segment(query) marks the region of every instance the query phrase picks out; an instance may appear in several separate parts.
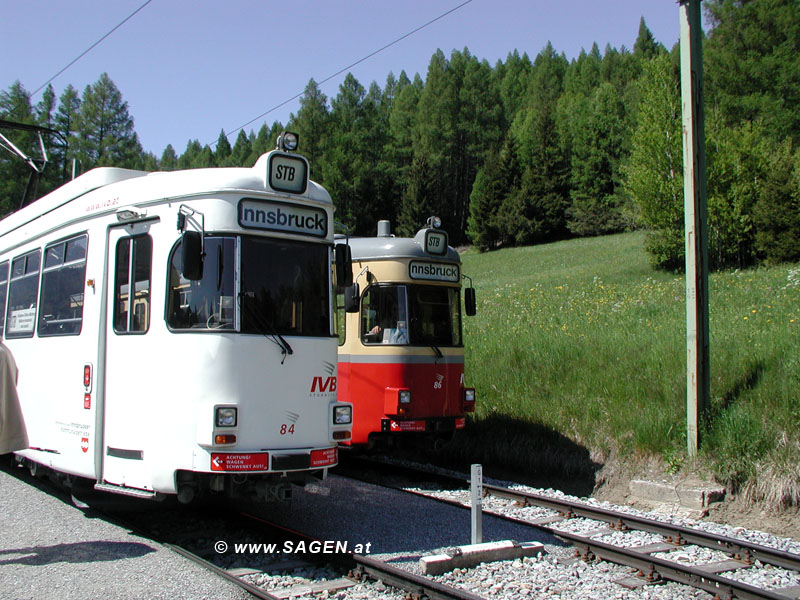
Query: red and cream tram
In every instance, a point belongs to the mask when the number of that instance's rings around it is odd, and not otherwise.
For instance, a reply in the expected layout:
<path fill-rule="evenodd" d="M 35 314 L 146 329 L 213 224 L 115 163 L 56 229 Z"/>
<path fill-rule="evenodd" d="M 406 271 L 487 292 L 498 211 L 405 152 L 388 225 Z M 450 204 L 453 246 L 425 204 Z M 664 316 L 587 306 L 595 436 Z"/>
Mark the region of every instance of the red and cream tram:
<path fill-rule="evenodd" d="M 388 221 L 379 221 L 377 238 L 350 238 L 353 269 L 353 285 L 345 290 L 343 303 L 344 317 L 340 323 L 339 370 L 339 399 L 354 404 L 354 420 L 351 445 L 372 447 L 383 442 L 392 443 L 410 438 L 438 445 L 451 438 L 455 431 L 465 426 L 465 414 L 474 410 L 475 390 L 467 386 L 465 381 L 461 297 L 461 262 L 457 251 L 449 246 L 447 233 L 439 228 L 439 218 L 432 218 L 413 238 L 393 237 Z M 474 288 L 465 288 L 465 313 L 475 315 Z"/>

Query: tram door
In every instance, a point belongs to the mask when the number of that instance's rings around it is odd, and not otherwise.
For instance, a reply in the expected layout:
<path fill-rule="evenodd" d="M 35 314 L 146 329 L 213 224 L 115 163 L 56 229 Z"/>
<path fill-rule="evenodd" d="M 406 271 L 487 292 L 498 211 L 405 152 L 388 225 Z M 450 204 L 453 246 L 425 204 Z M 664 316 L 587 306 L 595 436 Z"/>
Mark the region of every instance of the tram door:
<path fill-rule="evenodd" d="M 112 229 L 109 234 L 107 270 L 105 381 L 102 462 L 103 483 L 145 490 L 152 490 L 150 470 L 154 457 L 148 456 L 149 436 L 153 434 L 153 400 L 148 393 L 152 386 L 147 375 L 149 362 L 156 349 L 148 332 L 151 321 L 152 259 L 153 241 L 150 230 L 158 223 L 145 222 Z"/>

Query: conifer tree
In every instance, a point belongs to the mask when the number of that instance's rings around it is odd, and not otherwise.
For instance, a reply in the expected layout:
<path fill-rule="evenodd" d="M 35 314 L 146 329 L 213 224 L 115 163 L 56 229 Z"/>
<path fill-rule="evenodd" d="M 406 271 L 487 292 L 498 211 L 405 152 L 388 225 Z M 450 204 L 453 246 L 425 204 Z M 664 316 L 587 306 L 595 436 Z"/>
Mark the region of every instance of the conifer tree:
<path fill-rule="evenodd" d="M 504 237 L 505 232 L 511 229 L 509 221 L 513 220 L 512 198 L 520 188 L 521 175 L 512 136 L 504 141 L 501 150 L 489 153 L 482 167 L 476 176 L 470 199 L 470 214 L 468 222 L 468 236 L 475 246 L 481 251 L 491 250 L 501 243 L 507 241 Z"/>
<path fill-rule="evenodd" d="M 617 188 L 619 184 L 619 169 L 624 150 L 624 106 L 621 97 L 611 84 L 606 82 L 597 88 L 591 99 L 580 106 L 586 110 L 581 114 L 572 113 L 573 123 L 577 123 L 571 156 L 571 204 L 567 211 L 569 228 L 572 233 L 583 236 L 604 234 L 623 230 L 623 222 L 620 210 L 621 196 Z"/>
<path fill-rule="evenodd" d="M 396 184 L 393 196 L 397 198 L 402 197 L 402 192 L 409 186 L 409 172 L 413 162 L 414 150 L 417 141 L 415 124 L 417 119 L 418 108 L 421 94 L 424 87 L 421 77 L 417 74 L 411 83 L 403 70 L 399 77 L 389 117 L 389 137 L 386 161 L 392 178 Z"/>
<path fill-rule="evenodd" d="M 187 147 L 178 159 L 178 168 L 182 170 L 194 168 L 198 166 L 196 163 L 202 150 L 202 147 L 198 139 L 194 139 L 187 142 Z"/>
<path fill-rule="evenodd" d="M 653 58 L 659 54 L 664 50 L 663 46 L 656 41 L 652 33 L 646 25 L 644 17 L 641 16 L 637 39 L 634 44 L 634 55 L 645 60 Z"/>
<path fill-rule="evenodd" d="M 766 260 L 771 263 L 791 261 L 795 262 L 800 261 L 800 149 L 793 152 L 791 142 L 787 140 L 776 148 L 762 188 L 759 191 L 759 198 L 754 208 L 754 221 L 756 228 L 755 243 L 759 251 Z"/>
<path fill-rule="evenodd" d="M 720 107 L 727 123 L 733 125 L 762 119 L 768 134 L 780 141 L 788 136 L 796 143 L 800 142 L 800 3 L 795 0 L 760 0 L 756 1 L 708 0 L 703 4 L 712 26 L 703 49 L 706 78 L 706 98 L 708 103 Z"/>
<path fill-rule="evenodd" d="M 228 162 L 229 166 L 242 167 L 250 167 L 253 163 L 250 162 L 252 151 L 252 144 L 247 134 L 245 134 L 244 130 L 240 130 L 235 143 L 231 151 Z"/>
<path fill-rule="evenodd" d="M 291 114 L 289 121 L 289 128 L 299 135 L 299 141 L 302 153 L 309 161 L 312 178 L 320 183 L 324 184 L 321 169 L 321 160 L 326 147 L 329 130 L 329 111 L 327 101 L 327 97 L 323 94 L 314 80 L 310 79 L 300 99 L 300 108 L 297 115 Z"/>
<path fill-rule="evenodd" d="M 17 210 L 24 200 L 25 192 L 32 168 L 19 157 L 4 147 L 0 147 L 0 217 Z M 34 124 L 34 116 L 30 101 L 30 96 L 20 82 L 16 81 L 7 91 L 0 92 L 0 119 L 15 123 Z M 29 132 L 10 129 L 2 129 L 2 133 L 18 148 L 28 156 L 34 157 L 38 155 L 35 135 Z"/>
<path fill-rule="evenodd" d="M 54 120 L 55 127 L 67 141 L 66 147 L 62 148 L 56 145 L 55 152 L 55 160 L 70 177 L 73 171 L 73 159 L 77 159 L 75 152 L 77 144 L 81 102 L 77 92 L 72 85 L 68 85 L 62 93 L 59 99 L 59 105 Z M 80 173 L 79 165 L 75 163 L 75 175 Z"/>
<path fill-rule="evenodd" d="M 62 158 L 65 148 L 65 144 L 63 140 L 52 134 L 43 134 L 42 138 L 47 154 L 47 163 L 42 171 L 36 192 L 37 198 L 49 193 L 63 182 L 64 164 Z M 42 98 L 34 108 L 36 124 L 49 129 L 55 129 L 55 121 L 56 95 L 52 85 L 48 85 L 42 93 Z"/>
<path fill-rule="evenodd" d="M 163 152 L 159 162 L 159 169 L 163 171 L 172 171 L 178 169 L 178 157 L 172 145 L 169 143 Z"/>
<path fill-rule="evenodd" d="M 529 82 L 526 104 L 517 114 L 511 129 L 517 145 L 523 172 L 522 187 L 517 197 L 516 210 L 520 211 L 519 230 L 508 234 L 519 244 L 549 241 L 563 237 L 566 233 L 566 209 L 569 203 L 569 173 L 568 158 L 558 132 L 556 117 L 557 102 L 562 90 L 563 77 L 568 64 L 565 57 L 556 53 L 549 42 L 536 58 Z"/>
<path fill-rule="evenodd" d="M 134 122 L 128 111 L 128 103 L 122 100 L 122 95 L 107 73 L 103 73 L 95 83 L 86 87 L 82 96 L 78 128 L 80 135 L 76 141 L 76 153 L 82 164 L 84 171 L 95 166 L 113 166 L 135 168 L 141 156 L 142 149 L 134 129 Z"/>
<path fill-rule="evenodd" d="M 499 90 L 504 109 L 505 124 L 512 122 L 517 112 L 524 102 L 526 92 L 532 66 L 530 59 L 525 52 L 521 57 L 516 49 L 509 53 L 505 63 L 498 63 L 495 69 L 496 75 L 499 81 Z"/>
<path fill-rule="evenodd" d="M 229 160 L 231 155 L 232 149 L 224 130 L 221 130 L 217 140 L 216 149 L 214 152 L 214 165 L 216 166 L 223 167 L 232 166 Z"/>
<path fill-rule="evenodd" d="M 345 224 L 352 233 L 359 230 L 359 215 L 368 210 L 364 203 L 370 201 L 362 195 L 367 191 L 364 187 L 368 185 L 367 166 L 364 160 L 365 149 L 362 141 L 365 113 L 363 104 L 366 92 L 363 87 L 353 75 L 348 73 L 340 87 L 338 95 L 332 100 L 327 143 L 322 162 L 322 171 L 325 184 L 333 199 L 337 209 L 337 220 Z"/>
<path fill-rule="evenodd" d="M 450 65 L 441 50 L 436 50 L 429 64 L 424 88 L 421 94 L 415 127 L 414 157 L 409 174 L 409 184 L 403 197 L 398 231 L 405 235 L 413 235 L 435 210 L 449 229 L 455 219 L 452 168 L 455 158 L 455 118 L 457 111 L 457 93 L 454 76 L 448 70 Z"/>
<path fill-rule="evenodd" d="M 654 266 L 670 269 L 681 269 L 684 263 L 683 214 L 683 183 L 681 115 L 679 83 L 673 72 L 670 56 L 662 54 L 644 63 L 644 72 L 639 84 L 641 101 L 630 154 L 623 168 L 625 191 L 639 209 L 642 223 L 648 230 L 645 245 Z"/>

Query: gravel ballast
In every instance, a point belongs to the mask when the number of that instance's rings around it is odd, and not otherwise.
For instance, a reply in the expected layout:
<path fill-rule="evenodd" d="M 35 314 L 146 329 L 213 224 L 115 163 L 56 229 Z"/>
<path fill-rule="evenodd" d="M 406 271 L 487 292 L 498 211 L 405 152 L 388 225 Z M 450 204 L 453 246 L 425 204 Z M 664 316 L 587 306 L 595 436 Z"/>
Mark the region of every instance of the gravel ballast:
<path fill-rule="evenodd" d="M 166 548 L 80 510 L 64 500 L 0 471 L 0 508 L 3 512 L 3 544 L 0 553 L 0 595 L 4 598 L 101 598 L 249 598 L 243 591 Z M 419 574 L 421 556 L 440 553 L 470 542 L 470 511 L 415 495 L 332 475 L 322 485 L 296 491 L 291 509 L 270 505 L 258 507 L 260 516 L 326 541 L 347 544 L 348 548 Z M 585 600 L 603 598 L 638 600 L 712 598 L 711 594 L 673 583 L 628 589 L 617 582 L 632 575 L 631 569 L 604 562 L 588 563 L 574 558 L 572 548 L 543 531 L 484 515 L 483 541 L 511 540 L 543 543 L 545 551 L 539 556 L 483 564 L 473 568 L 460 568 L 432 578 L 441 584 L 458 586 L 484 598 Z M 626 509 L 633 514 L 667 520 L 800 554 L 800 542 L 729 526 L 663 516 Z M 375 600 L 401 598 L 405 595 L 379 582 L 365 581 L 344 589 L 296 596 L 302 598 L 349 600 Z M 738 580 L 774 589 L 800 585 L 800 575 L 779 568 L 743 570 L 729 575 Z M 324 568 L 268 576 L 256 573 L 245 578 L 270 590 L 342 575 Z M 255 556 L 234 552 L 238 539 L 209 540 L 208 545 L 224 541 L 228 550 L 218 556 L 220 564 L 246 567 Z M 542 516 L 535 507 L 522 508 L 501 500 L 486 499 L 484 508 L 509 513 L 518 518 Z M 639 545 L 655 541 L 653 534 L 638 532 L 606 534 L 605 541 Z M 719 560 L 719 553 L 687 547 L 668 558 L 682 561 Z M 598 528 L 596 523 L 578 519 L 568 525 L 572 530 L 586 531 Z M 557 491 L 523 488 L 536 493 L 579 500 Z M 439 491 L 440 496 L 465 501 L 465 492 Z M 611 508 L 616 507 L 589 499 L 582 501 Z"/>

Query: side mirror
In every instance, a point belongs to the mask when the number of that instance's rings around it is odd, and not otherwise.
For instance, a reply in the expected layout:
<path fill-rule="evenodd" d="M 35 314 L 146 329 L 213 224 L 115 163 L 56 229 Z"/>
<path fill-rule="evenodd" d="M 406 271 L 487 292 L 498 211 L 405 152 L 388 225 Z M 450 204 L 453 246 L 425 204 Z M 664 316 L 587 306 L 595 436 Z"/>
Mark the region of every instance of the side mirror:
<path fill-rule="evenodd" d="M 474 316 L 476 313 L 476 300 L 475 289 L 471 287 L 464 289 L 465 311 L 468 316 Z"/>
<path fill-rule="evenodd" d="M 351 249 L 349 244 L 336 244 L 335 249 L 336 285 L 341 288 L 353 285 L 352 262 Z"/>
<path fill-rule="evenodd" d="M 181 270 L 184 277 L 189 280 L 202 280 L 203 270 L 202 236 L 200 232 L 194 231 L 187 231 L 182 234 L 181 245 Z"/>
<path fill-rule="evenodd" d="M 345 312 L 350 313 L 356 313 L 359 311 L 360 293 L 359 284 L 355 283 L 345 288 L 344 293 L 344 300 Z"/>

